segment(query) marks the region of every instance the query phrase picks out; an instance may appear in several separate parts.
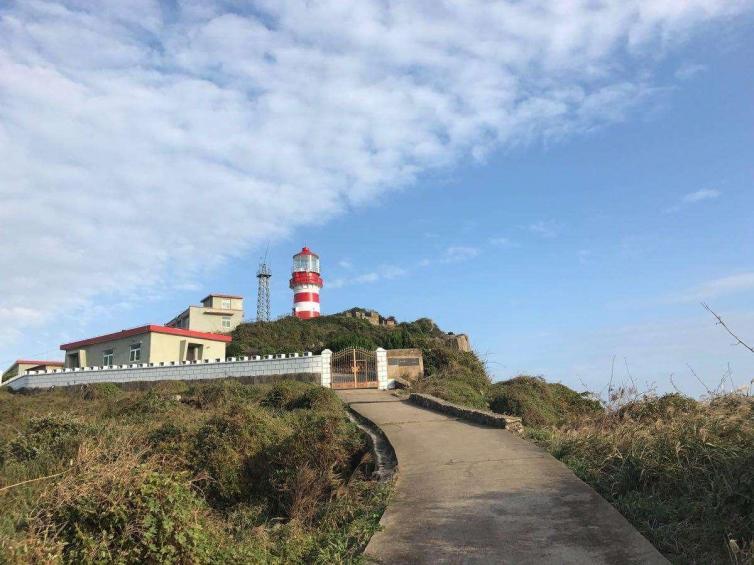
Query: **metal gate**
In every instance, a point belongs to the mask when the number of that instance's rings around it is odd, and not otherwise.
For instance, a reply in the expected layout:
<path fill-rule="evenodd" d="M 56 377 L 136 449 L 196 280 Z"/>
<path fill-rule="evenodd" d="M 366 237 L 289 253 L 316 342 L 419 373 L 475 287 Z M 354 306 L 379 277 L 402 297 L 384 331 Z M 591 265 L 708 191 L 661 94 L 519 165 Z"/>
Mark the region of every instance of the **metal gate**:
<path fill-rule="evenodd" d="M 331 360 L 331 378 L 332 388 L 337 389 L 368 388 L 378 388 L 375 352 L 353 347 L 333 354 Z"/>

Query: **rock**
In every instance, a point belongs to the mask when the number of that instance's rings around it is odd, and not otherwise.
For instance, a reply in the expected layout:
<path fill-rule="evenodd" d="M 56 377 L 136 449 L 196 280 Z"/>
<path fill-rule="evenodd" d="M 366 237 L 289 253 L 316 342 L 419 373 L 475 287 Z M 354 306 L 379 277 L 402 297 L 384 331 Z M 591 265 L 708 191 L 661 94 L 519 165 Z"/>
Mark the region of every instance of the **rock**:
<path fill-rule="evenodd" d="M 512 432 L 519 433 L 523 433 L 523 425 L 520 417 L 500 414 L 486 410 L 475 409 L 461 406 L 427 394 L 415 393 L 409 394 L 409 401 L 420 406 L 477 423 L 494 427 L 502 428 Z"/>

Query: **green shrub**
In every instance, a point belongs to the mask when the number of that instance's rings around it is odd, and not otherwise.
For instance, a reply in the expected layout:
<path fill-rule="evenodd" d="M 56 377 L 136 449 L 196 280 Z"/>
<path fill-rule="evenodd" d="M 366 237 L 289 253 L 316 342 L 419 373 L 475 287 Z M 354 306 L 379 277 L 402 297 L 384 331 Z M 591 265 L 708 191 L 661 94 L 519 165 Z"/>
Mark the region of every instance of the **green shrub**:
<path fill-rule="evenodd" d="M 547 383 L 542 377 L 520 376 L 510 380 L 492 384 L 489 393 L 489 405 L 491 410 L 499 413 L 520 416 L 525 426 L 557 426 L 590 414 L 600 413 L 602 409 L 600 402 L 582 395 L 559 383 Z"/>
<path fill-rule="evenodd" d="M 5 446 L 5 455 L 3 460 L 28 461 L 42 456 L 52 459 L 64 460 L 70 458 L 74 455 L 86 429 L 86 424 L 68 414 L 64 413 L 59 415 L 50 414 L 46 416 L 30 418 L 20 433 Z"/>
<path fill-rule="evenodd" d="M 696 400 L 677 393 L 673 393 L 664 395 L 660 397 L 648 397 L 632 401 L 619 408 L 617 412 L 617 417 L 640 421 L 671 420 L 678 416 L 682 417 L 690 413 L 698 411 L 701 406 Z"/>
<path fill-rule="evenodd" d="M 332 390 L 316 385 L 294 381 L 282 381 L 273 385 L 260 401 L 261 406 L 273 409 L 289 411 L 299 409 L 334 410 L 342 410 L 342 406 L 340 401 Z"/>
<path fill-rule="evenodd" d="M 134 393 L 127 397 L 116 401 L 114 412 L 118 415 L 123 416 L 128 416 L 141 419 L 145 416 L 152 416 L 164 414 L 178 406 L 178 402 L 174 395 L 162 394 L 151 388 L 144 392 Z"/>
<path fill-rule="evenodd" d="M 304 383 L 281 383 L 278 387 L 246 385 L 230 380 L 173 388 L 159 385 L 147 390 L 122 390 L 114 400 L 93 395 L 85 400 L 77 389 L 6 395 L 0 403 L 0 453 L 11 458 L 10 443 L 19 457 L 0 462 L 0 486 L 16 485 L 2 495 L 3 511 L 0 515 L 0 562 L 141 562 L 210 563 L 353 562 L 380 519 L 382 486 L 369 482 L 363 487 L 366 441 L 360 430 L 347 419 L 345 409 L 332 391 Z M 37 418 L 40 409 L 51 411 L 51 417 Z M 177 402 L 174 395 L 186 393 L 186 402 Z"/>
<path fill-rule="evenodd" d="M 205 474 L 210 478 L 206 487 L 207 495 L 213 504 L 220 507 L 227 507 L 242 502 L 250 502 L 256 497 L 263 497 L 272 494 L 267 484 L 255 484 L 250 475 L 248 462 L 259 454 L 267 445 L 279 442 L 281 437 L 289 432 L 285 423 L 266 410 L 253 406 L 242 406 L 229 412 L 212 417 L 196 431 L 193 441 L 191 464 L 196 472 Z M 270 464 L 257 457 L 257 465 L 261 467 Z"/>
<path fill-rule="evenodd" d="M 81 397 L 87 400 L 111 400 L 121 396 L 122 391 L 115 383 L 93 383 L 91 384 L 86 384 L 81 386 L 79 390 Z"/>
<path fill-rule="evenodd" d="M 429 376 L 414 383 L 413 388 L 418 391 L 433 395 L 448 401 L 477 408 L 488 408 L 487 397 L 490 385 L 490 381 L 483 364 L 474 353 L 457 351 L 446 348 L 430 348 L 423 351 L 425 368 Z"/>
<path fill-rule="evenodd" d="M 754 399 L 730 395 L 703 404 L 678 394 L 636 400 L 607 414 L 584 418 L 567 428 L 536 432 L 530 436 L 569 466 L 581 478 L 590 484 L 636 526 L 657 548 L 674 561 L 686 563 L 726 562 L 727 541 L 730 536 L 746 547 L 754 538 Z"/>
<path fill-rule="evenodd" d="M 26 542 L 15 547 L 15 555 L 30 558 L 57 554 L 65 563 L 190 563 L 206 563 L 220 556 L 221 546 L 211 541 L 211 530 L 199 520 L 209 515 L 202 499 L 195 495 L 185 474 L 169 474 L 159 471 L 154 461 L 140 461 L 132 451 L 100 445 L 89 447 L 66 476 L 42 494 L 28 524 L 28 536 Z"/>
<path fill-rule="evenodd" d="M 230 378 L 191 385 L 187 392 L 187 396 L 194 405 L 201 409 L 219 408 L 229 404 L 241 404 L 250 402 L 256 400 L 263 391 L 259 386 L 243 384 L 237 380 Z"/>

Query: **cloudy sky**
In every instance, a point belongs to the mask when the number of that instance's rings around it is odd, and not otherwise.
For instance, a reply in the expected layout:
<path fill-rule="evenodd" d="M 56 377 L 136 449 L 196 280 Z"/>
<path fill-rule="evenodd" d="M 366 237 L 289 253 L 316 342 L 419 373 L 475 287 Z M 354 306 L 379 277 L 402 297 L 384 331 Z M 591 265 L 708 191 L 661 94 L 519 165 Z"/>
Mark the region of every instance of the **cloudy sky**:
<path fill-rule="evenodd" d="M 713 387 L 728 370 L 737 386 L 754 377 L 754 357 L 732 343 L 698 303 L 709 302 L 738 332 L 754 341 L 754 165 L 751 148 L 754 144 L 754 2 L 730 0 L 393 1 L 121 2 L 24 0 L 0 3 L 0 361 L 5 365 L 20 357 L 60 357 L 59 343 L 149 322 L 162 323 L 209 291 L 243 293 L 253 317 L 256 262 L 269 241 L 273 273 L 273 311 L 282 315 L 291 305 L 287 282 L 291 254 L 305 242 L 322 255 L 326 313 L 361 304 L 407 319 L 429 315 L 447 329 L 467 332 L 497 379 L 524 371 L 598 389 L 615 373 L 668 388 L 670 380 L 695 395 L 704 389 L 694 374 Z"/>

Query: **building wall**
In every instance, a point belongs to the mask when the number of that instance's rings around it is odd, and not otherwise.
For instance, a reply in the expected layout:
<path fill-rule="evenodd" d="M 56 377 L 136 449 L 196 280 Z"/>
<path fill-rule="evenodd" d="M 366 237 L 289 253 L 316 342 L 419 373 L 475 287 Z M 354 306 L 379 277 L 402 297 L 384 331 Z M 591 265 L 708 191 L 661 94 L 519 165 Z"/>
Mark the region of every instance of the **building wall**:
<path fill-rule="evenodd" d="M 137 343 L 141 344 L 141 360 L 136 362 L 148 362 L 150 353 L 150 334 L 146 331 L 145 333 L 105 342 L 88 345 L 76 350 L 69 350 L 65 351 L 65 368 L 71 368 L 70 354 L 79 352 L 79 366 L 83 367 L 90 366 L 102 367 L 104 352 L 109 349 L 113 349 L 113 365 L 132 363 L 129 358 L 130 356 L 130 346 Z"/>
<path fill-rule="evenodd" d="M 154 363 L 176 361 L 183 361 L 187 360 L 188 345 L 197 345 L 201 346 L 200 360 L 207 359 L 225 359 L 226 343 L 207 339 L 199 339 L 193 337 L 165 334 L 155 332 L 151 334 L 150 357 L 144 362 Z"/>
<path fill-rule="evenodd" d="M 423 357 L 420 349 L 393 349 L 387 351 L 387 372 L 389 380 L 398 377 L 412 381 L 422 377 L 424 372 L 423 363 Z"/>
<path fill-rule="evenodd" d="M 183 336 L 148 332 L 124 338 L 90 345 L 77 350 L 66 351 L 65 368 L 71 368 L 69 354 L 79 352 L 81 367 L 103 367 L 104 351 L 113 349 L 113 365 L 122 365 L 136 363 L 154 363 L 186 360 L 187 344 L 197 344 L 202 346 L 201 359 L 212 358 L 225 358 L 225 349 L 226 343 L 217 341 Z M 137 361 L 130 361 L 130 346 L 137 343 L 141 344 L 141 359 Z"/>
<path fill-rule="evenodd" d="M 226 333 L 231 331 L 243 322 L 243 309 L 234 309 L 228 310 L 226 309 L 191 306 L 189 309 L 189 325 L 184 329 L 212 333 Z M 222 317 L 230 317 L 230 328 L 226 328 L 222 326 Z"/>
<path fill-rule="evenodd" d="M 219 296 L 210 296 L 208 300 L 202 306 L 209 307 L 214 309 L 223 310 L 228 310 L 222 306 L 224 300 L 230 300 L 230 310 L 244 310 L 243 298 L 231 298 Z"/>

